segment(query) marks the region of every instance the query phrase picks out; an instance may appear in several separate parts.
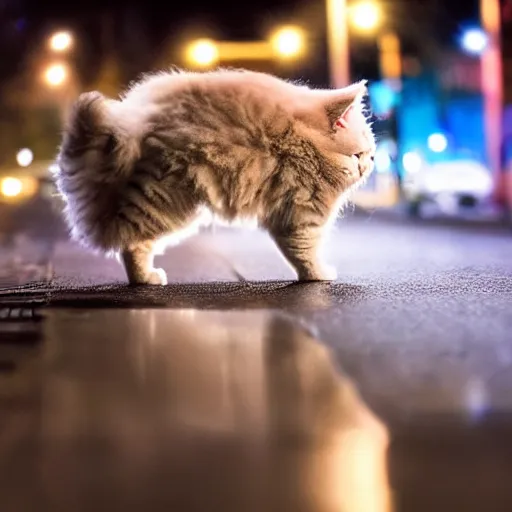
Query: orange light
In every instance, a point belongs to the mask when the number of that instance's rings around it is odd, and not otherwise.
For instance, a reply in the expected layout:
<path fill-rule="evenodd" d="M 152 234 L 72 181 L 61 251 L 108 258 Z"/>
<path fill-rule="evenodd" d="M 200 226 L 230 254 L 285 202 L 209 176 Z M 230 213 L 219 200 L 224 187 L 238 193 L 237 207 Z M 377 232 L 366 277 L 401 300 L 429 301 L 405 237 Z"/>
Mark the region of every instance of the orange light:
<path fill-rule="evenodd" d="M 286 59 L 297 57 L 303 53 L 305 46 L 303 31 L 299 27 L 291 26 L 285 26 L 275 32 L 271 39 L 271 43 L 278 57 Z"/>
<path fill-rule="evenodd" d="M 47 84 L 53 87 L 57 87 L 62 85 L 66 81 L 68 77 L 68 73 L 66 67 L 62 64 L 53 64 L 48 67 L 45 72 L 44 77 Z"/>
<path fill-rule="evenodd" d="M 72 35 L 66 31 L 60 31 L 52 35 L 49 41 L 49 44 L 52 51 L 57 52 L 64 52 L 71 48 L 73 41 Z"/>

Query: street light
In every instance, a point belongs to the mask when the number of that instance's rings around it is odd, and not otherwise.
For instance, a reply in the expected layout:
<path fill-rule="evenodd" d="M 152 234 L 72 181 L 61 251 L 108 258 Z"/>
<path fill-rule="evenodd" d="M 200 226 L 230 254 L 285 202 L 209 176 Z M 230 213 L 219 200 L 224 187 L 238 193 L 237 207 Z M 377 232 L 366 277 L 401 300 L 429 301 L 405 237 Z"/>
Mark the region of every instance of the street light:
<path fill-rule="evenodd" d="M 217 44 L 213 41 L 208 39 L 200 39 L 190 44 L 187 50 L 187 59 L 191 64 L 202 67 L 207 67 L 212 65 L 219 60 L 219 52 Z"/>
<path fill-rule="evenodd" d="M 382 78 L 397 91 L 401 88 L 402 63 L 401 50 L 401 43 L 396 33 L 388 30 L 385 30 L 377 35 L 379 53 L 380 69 Z M 366 34 L 378 32 L 383 20 L 381 9 L 378 4 L 374 1 L 367 0 L 356 4 L 349 9 L 349 22 L 355 29 Z"/>
<path fill-rule="evenodd" d="M 3 196 L 13 198 L 17 196 L 22 192 L 23 186 L 22 182 L 18 178 L 12 177 L 6 177 L 1 181 L 0 188 L 0 192 Z"/>
<path fill-rule="evenodd" d="M 350 81 L 350 58 L 349 39 L 348 34 L 350 25 L 362 32 L 371 32 L 376 30 L 381 21 L 381 11 L 377 3 L 369 0 L 356 4 L 349 9 L 347 6 L 348 0 L 325 0 L 326 4 L 327 37 L 331 83 L 332 87 L 339 88 L 348 85 Z"/>
<path fill-rule="evenodd" d="M 52 51 L 61 53 L 66 51 L 70 49 L 73 43 L 73 38 L 70 32 L 64 31 L 60 31 L 55 33 L 50 37 L 49 41 L 49 45 Z"/>
<path fill-rule="evenodd" d="M 301 28 L 294 26 L 285 26 L 276 31 L 271 38 L 271 43 L 274 49 L 275 54 L 281 58 L 285 59 L 296 58 L 304 51 L 305 45 L 304 38 L 305 40 L 304 34 Z"/>
<path fill-rule="evenodd" d="M 287 25 L 276 30 L 268 40 L 250 41 L 215 41 L 208 39 L 198 39 L 187 45 L 185 49 L 185 57 L 190 65 L 206 68 L 210 67 L 219 61 L 256 60 L 271 60 L 276 58 L 286 60 L 291 60 L 303 54 L 306 46 L 304 32 L 299 26 Z"/>
<path fill-rule="evenodd" d="M 48 66 L 44 74 L 44 78 L 47 84 L 52 87 L 58 87 L 64 84 L 68 77 L 68 72 L 66 66 L 63 64 L 58 63 Z"/>
<path fill-rule="evenodd" d="M 468 53 L 475 55 L 482 55 L 486 49 L 489 41 L 486 32 L 479 28 L 472 28 L 466 30 L 463 34 L 461 40 L 461 45 L 464 50 Z"/>
<path fill-rule="evenodd" d="M 16 156 L 16 159 L 19 166 L 23 167 L 27 167 L 32 163 L 33 159 L 33 152 L 28 148 L 24 148 L 20 150 L 19 150 Z"/>
<path fill-rule="evenodd" d="M 379 6 L 374 2 L 366 1 L 357 4 L 350 8 L 350 21 L 354 27 L 361 31 L 367 32 L 375 30 L 381 21 L 381 12 Z"/>

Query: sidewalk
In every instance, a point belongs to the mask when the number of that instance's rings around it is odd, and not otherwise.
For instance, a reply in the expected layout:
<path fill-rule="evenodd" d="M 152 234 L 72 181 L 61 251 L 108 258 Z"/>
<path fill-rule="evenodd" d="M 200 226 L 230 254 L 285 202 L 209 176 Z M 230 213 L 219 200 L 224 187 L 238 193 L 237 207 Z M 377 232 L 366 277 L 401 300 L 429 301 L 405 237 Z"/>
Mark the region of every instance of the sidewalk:
<path fill-rule="evenodd" d="M 501 212 L 496 208 L 489 208 L 476 211 L 461 212 L 459 215 L 449 215 L 439 212 L 435 212 L 424 217 L 413 217 L 408 214 L 406 203 L 400 203 L 392 207 L 374 208 L 364 208 L 356 205 L 351 209 L 347 209 L 344 215 L 345 217 L 370 218 L 400 222 L 407 222 L 427 225 L 444 226 L 492 227 L 502 229 L 508 229 L 512 232 L 512 219 L 507 221 Z"/>

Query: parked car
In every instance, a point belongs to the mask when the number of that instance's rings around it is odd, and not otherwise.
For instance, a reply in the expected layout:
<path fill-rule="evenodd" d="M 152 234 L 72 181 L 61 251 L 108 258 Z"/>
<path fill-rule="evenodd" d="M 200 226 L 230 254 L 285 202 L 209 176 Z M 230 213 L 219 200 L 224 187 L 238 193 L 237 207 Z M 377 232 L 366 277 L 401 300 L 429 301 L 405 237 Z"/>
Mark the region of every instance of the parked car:
<path fill-rule="evenodd" d="M 407 204 L 408 212 L 411 216 L 422 217 L 426 204 L 434 204 L 441 212 L 453 214 L 465 209 L 482 207 L 490 203 L 493 187 L 493 181 L 491 173 L 483 164 L 474 160 L 456 160 L 431 164 L 423 163 L 414 168 L 412 172 L 407 172 L 403 182 L 404 194 Z"/>

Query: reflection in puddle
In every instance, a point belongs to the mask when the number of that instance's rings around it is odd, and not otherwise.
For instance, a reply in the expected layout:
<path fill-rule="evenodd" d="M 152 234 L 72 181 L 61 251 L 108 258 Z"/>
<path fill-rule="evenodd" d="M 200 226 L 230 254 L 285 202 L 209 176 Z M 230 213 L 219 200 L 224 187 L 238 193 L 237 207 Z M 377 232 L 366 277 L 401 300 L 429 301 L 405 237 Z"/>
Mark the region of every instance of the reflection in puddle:
<path fill-rule="evenodd" d="M 236 511 L 387 512 L 391 509 L 386 468 L 387 430 L 362 401 L 352 384 L 338 372 L 326 347 L 284 317 L 260 313 L 161 311 L 93 311 L 84 316 L 74 312 L 49 312 L 46 351 L 39 425 L 32 434 L 40 439 L 39 451 L 25 456 L 25 466 L 38 466 L 37 478 L 24 487 L 23 497 L 17 496 L 15 504 L 30 509 L 29 503 L 45 503 L 38 510 L 75 510 L 74 503 L 85 503 L 79 510 L 169 510 L 190 511 L 203 510 Z"/>
<path fill-rule="evenodd" d="M 481 379 L 473 377 L 467 382 L 465 390 L 465 403 L 470 419 L 477 421 L 481 420 L 490 410 L 488 391 L 487 392 L 485 381 Z"/>
<path fill-rule="evenodd" d="M 7 242 L 0 240 L 0 289 L 15 286 L 20 286 L 32 282 L 49 282 L 53 276 L 53 267 L 52 260 L 55 249 L 55 242 L 50 239 L 46 239 L 33 241 L 22 235 L 17 235 Z"/>
<path fill-rule="evenodd" d="M 268 391 L 269 431 L 274 438 L 277 456 L 272 470 L 279 488 L 282 479 L 288 482 L 288 499 L 298 499 L 297 506 L 301 503 L 311 504 L 307 510 L 379 511 L 390 510 L 386 472 L 386 453 L 388 437 L 385 427 L 365 405 L 350 381 L 339 374 L 334 365 L 329 352 L 325 347 L 281 318 L 274 318 L 268 322 L 268 328 L 265 340 L 265 363 Z M 276 496 L 286 495 L 281 491 L 276 490 Z"/>

